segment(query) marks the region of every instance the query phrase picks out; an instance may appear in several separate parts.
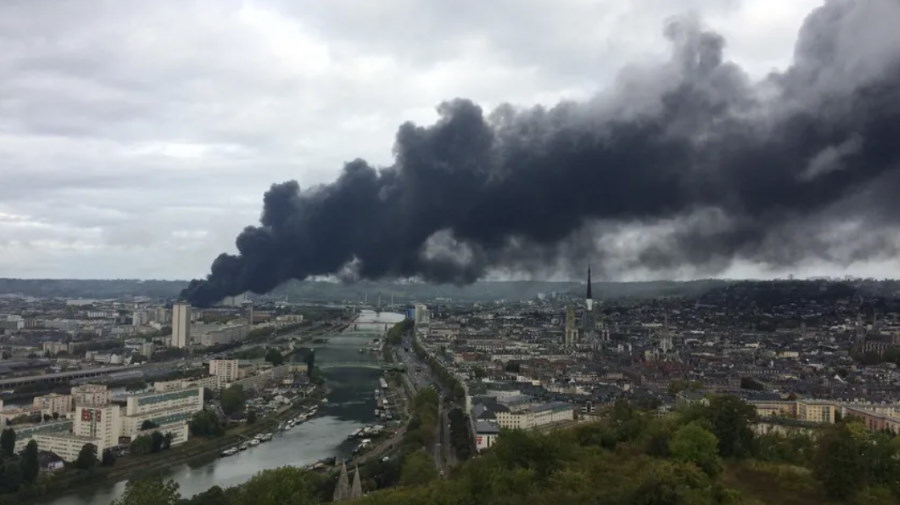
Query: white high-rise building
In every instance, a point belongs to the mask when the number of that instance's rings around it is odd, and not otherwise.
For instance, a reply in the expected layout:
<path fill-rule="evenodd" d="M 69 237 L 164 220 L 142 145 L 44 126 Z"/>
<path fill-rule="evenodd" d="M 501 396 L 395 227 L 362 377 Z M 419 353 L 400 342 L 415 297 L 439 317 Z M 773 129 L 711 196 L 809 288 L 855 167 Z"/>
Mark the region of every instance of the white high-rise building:
<path fill-rule="evenodd" d="M 416 304 L 414 308 L 414 322 L 417 324 L 428 324 L 430 319 L 428 309 L 426 305 L 422 304 Z"/>
<path fill-rule="evenodd" d="M 171 347 L 184 348 L 190 345 L 191 308 L 187 302 L 178 302 L 173 305 L 172 314 L 172 330 Z"/>
<path fill-rule="evenodd" d="M 76 407 L 73 429 L 73 434 L 83 437 L 95 438 L 102 441 L 102 446 L 97 448 L 99 454 L 103 449 L 117 445 L 121 430 L 120 414 L 121 408 L 113 403 L 105 406 L 80 406 Z"/>
<path fill-rule="evenodd" d="M 211 360 L 209 363 L 209 374 L 217 378 L 217 388 L 222 389 L 229 383 L 236 381 L 239 375 L 238 360 Z"/>

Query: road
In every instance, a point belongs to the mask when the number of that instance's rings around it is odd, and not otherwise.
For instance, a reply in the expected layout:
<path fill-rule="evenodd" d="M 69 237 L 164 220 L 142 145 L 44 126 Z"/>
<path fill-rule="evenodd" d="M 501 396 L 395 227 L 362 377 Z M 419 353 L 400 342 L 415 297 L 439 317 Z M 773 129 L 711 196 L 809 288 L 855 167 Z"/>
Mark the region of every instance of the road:
<path fill-rule="evenodd" d="M 449 418 L 449 412 L 456 406 L 452 403 L 444 401 L 449 397 L 449 392 L 433 375 L 428 365 L 415 353 L 411 336 L 405 336 L 397 349 L 396 356 L 406 367 L 406 374 L 414 392 L 424 388 L 431 387 L 435 388 L 439 394 L 438 415 L 438 422 L 435 430 L 434 443 L 427 449 L 433 458 L 435 466 L 442 476 L 447 474 L 447 468 L 456 465 L 458 461 L 450 441 Z"/>

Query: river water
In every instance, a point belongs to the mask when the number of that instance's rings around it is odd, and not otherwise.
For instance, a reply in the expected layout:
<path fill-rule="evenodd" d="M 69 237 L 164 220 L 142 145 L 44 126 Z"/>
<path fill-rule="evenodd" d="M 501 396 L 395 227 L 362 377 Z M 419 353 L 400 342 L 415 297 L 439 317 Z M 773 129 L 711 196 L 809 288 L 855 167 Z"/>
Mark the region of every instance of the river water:
<path fill-rule="evenodd" d="M 229 487 L 243 483 L 262 470 L 289 465 L 302 466 L 330 456 L 349 456 L 356 444 L 346 438 L 353 430 L 376 421 L 374 392 L 381 374 L 380 370 L 357 367 L 341 367 L 322 370 L 330 391 L 327 404 L 320 406 L 318 416 L 289 431 L 277 434 L 275 439 L 227 458 L 221 458 L 176 466 L 165 477 L 178 483 L 182 497 L 190 497 L 213 486 Z M 358 348 L 368 347 L 373 338 L 380 337 L 386 327 L 405 318 L 402 314 L 364 310 L 350 331 L 330 337 L 327 344 L 316 345 L 316 364 L 325 366 L 330 362 L 352 362 L 375 361 L 376 357 L 371 352 L 359 353 Z M 125 480 L 76 490 L 67 495 L 40 503 L 44 505 L 107 505 L 124 492 Z"/>

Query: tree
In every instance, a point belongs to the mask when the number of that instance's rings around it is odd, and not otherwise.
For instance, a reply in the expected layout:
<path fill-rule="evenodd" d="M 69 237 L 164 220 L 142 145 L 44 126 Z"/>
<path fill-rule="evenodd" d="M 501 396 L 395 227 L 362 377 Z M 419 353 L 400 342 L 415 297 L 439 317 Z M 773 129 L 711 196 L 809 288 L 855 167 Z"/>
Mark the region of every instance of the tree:
<path fill-rule="evenodd" d="M 721 470 L 721 465 L 718 459 L 718 441 L 713 433 L 704 428 L 697 422 L 691 422 L 679 428 L 669 442 L 669 451 L 674 459 L 695 464 L 710 476 L 716 476 Z"/>
<path fill-rule="evenodd" d="M 218 437 L 224 435 L 224 428 L 221 424 L 218 418 L 212 411 L 204 409 L 195 413 L 189 423 L 190 431 L 193 436 Z"/>
<path fill-rule="evenodd" d="M 3 462 L 2 474 L 0 474 L 0 489 L 6 492 L 10 493 L 17 492 L 23 480 L 21 466 L 14 461 L 7 460 Z"/>
<path fill-rule="evenodd" d="M 149 420 L 145 420 L 141 423 L 140 430 L 149 430 L 154 429 L 159 427 L 159 425 L 151 420 L 147 419 Z"/>
<path fill-rule="evenodd" d="M 426 484 L 436 478 L 437 474 L 433 462 L 426 452 L 420 450 L 412 453 L 406 456 L 402 467 L 400 479 L 400 485 L 405 486 L 421 486 Z"/>
<path fill-rule="evenodd" d="M 22 477 L 23 481 L 30 484 L 36 480 L 40 469 L 38 458 L 38 448 L 37 444 L 34 440 L 30 440 L 26 446 L 22 454 L 21 463 Z"/>
<path fill-rule="evenodd" d="M 269 362 L 274 366 L 281 366 L 284 362 L 284 358 L 280 351 L 272 346 L 267 352 L 265 356 L 265 361 Z"/>
<path fill-rule="evenodd" d="M 245 394 L 242 386 L 238 385 L 232 385 L 223 392 L 221 396 L 221 405 L 224 412 L 227 415 L 237 414 L 243 411 L 245 404 Z"/>
<path fill-rule="evenodd" d="M 139 435 L 132 440 L 129 446 L 129 453 L 136 455 L 143 455 L 148 454 L 152 452 L 152 442 L 151 438 L 147 435 Z"/>
<path fill-rule="evenodd" d="M 117 458 L 113 452 L 109 450 L 104 450 L 101 459 L 101 466 L 113 466 Z"/>
<path fill-rule="evenodd" d="M 7 458 L 13 456 L 16 439 L 15 431 L 11 428 L 6 428 L 0 435 L 0 456 Z"/>
<path fill-rule="evenodd" d="M 255 410 L 251 410 L 247 413 L 246 420 L 248 424 L 253 424 L 256 422 L 257 418 L 257 413 Z"/>
<path fill-rule="evenodd" d="M 710 397 L 709 406 L 706 410 L 713 433 L 719 441 L 719 454 L 724 457 L 738 457 L 748 455 L 752 449 L 753 439 L 753 433 L 750 427 L 756 416 L 755 408 L 734 395 L 718 395 Z"/>
<path fill-rule="evenodd" d="M 173 481 L 169 480 L 164 482 L 160 477 L 154 477 L 149 479 L 128 481 L 124 494 L 118 499 L 114 501 L 111 505 L 174 505 L 178 504 L 181 498 L 178 491 L 179 485 Z"/>
<path fill-rule="evenodd" d="M 150 436 L 151 442 L 151 453 L 157 453 L 163 449 L 164 439 L 164 435 L 158 431 L 154 431 Z"/>
<path fill-rule="evenodd" d="M 325 477 L 319 474 L 294 467 L 284 467 L 263 471 L 257 474 L 239 489 L 235 498 L 230 505 L 311 505 L 325 502 L 327 496 L 324 492 L 324 485 Z"/>
<path fill-rule="evenodd" d="M 305 360 L 307 367 L 307 375 L 310 381 L 314 380 L 315 358 L 315 349 L 310 349 L 305 358 Z"/>
<path fill-rule="evenodd" d="M 845 500 L 851 497 L 863 487 L 865 478 L 865 463 L 863 459 L 862 448 L 846 423 L 830 425 L 820 437 L 813 462 L 813 468 L 814 474 L 822 484 L 829 496 L 839 500 Z"/>
<path fill-rule="evenodd" d="M 91 470 L 97 463 L 97 447 L 93 444 L 88 443 L 83 445 L 74 464 L 75 467 L 82 470 Z"/>

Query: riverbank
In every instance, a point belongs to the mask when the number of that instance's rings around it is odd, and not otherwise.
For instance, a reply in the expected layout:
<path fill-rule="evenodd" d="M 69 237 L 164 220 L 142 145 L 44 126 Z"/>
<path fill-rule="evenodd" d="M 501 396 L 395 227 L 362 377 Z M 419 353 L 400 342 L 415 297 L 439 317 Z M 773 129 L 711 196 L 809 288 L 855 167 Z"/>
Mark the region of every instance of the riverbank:
<path fill-rule="evenodd" d="M 111 466 L 97 466 L 89 471 L 67 470 L 58 474 L 48 474 L 35 489 L 36 495 L 28 496 L 28 491 L 18 494 L 0 495 L 0 505 L 18 505 L 44 502 L 71 493 L 108 483 L 141 478 L 165 472 L 176 466 L 217 458 L 224 449 L 235 446 L 259 434 L 274 431 L 280 422 L 294 417 L 312 406 L 320 404 L 321 400 L 327 396 L 328 390 L 318 387 L 315 393 L 301 402 L 284 408 L 273 415 L 260 419 L 254 424 L 243 424 L 229 428 L 223 436 L 210 439 L 199 437 L 191 438 L 185 443 L 157 453 L 142 455 L 131 455 L 120 458 Z"/>

